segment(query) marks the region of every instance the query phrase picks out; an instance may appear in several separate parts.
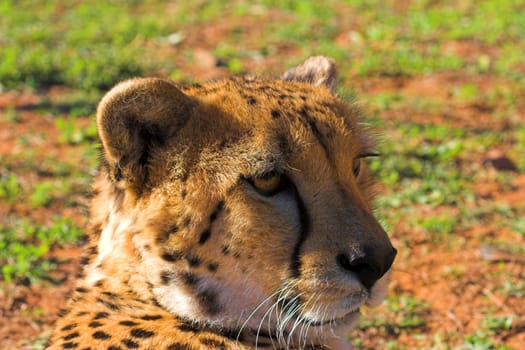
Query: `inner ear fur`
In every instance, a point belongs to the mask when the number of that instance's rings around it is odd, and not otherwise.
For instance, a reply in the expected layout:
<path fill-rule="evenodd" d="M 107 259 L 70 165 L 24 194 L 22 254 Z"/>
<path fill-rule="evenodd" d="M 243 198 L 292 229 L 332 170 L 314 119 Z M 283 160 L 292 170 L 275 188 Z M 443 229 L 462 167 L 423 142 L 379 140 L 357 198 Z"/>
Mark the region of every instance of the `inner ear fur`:
<path fill-rule="evenodd" d="M 104 96 L 97 109 L 97 127 L 103 146 L 105 159 L 110 171 L 111 176 L 115 182 L 125 182 L 125 187 L 139 191 L 147 181 L 147 165 L 150 153 L 161 147 L 182 128 L 185 123 L 190 117 L 195 102 L 182 92 L 170 81 L 156 78 L 139 78 L 126 81 L 117 85 Z"/>
<path fill-rule="evenodd" d="M 298 66 L 288 70 L 283 74 L 282 79 L 286 81 L 292 81 L 305 82 L 317 86 L 326 86 L 333 94 L 336 90 L 337 72 L 335 62 L 333 59 L 322 56 L 315 56 L 307 59 L 305 62 Z"/>

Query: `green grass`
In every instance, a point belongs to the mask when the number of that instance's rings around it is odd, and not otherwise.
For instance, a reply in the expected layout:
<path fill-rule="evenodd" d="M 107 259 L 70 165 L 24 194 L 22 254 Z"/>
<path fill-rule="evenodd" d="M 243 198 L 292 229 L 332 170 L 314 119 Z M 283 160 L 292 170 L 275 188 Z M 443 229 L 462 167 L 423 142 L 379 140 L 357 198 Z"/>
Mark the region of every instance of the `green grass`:
<path fill-rule="evenodd" d="M 105 89 L 113 85 L 115 81 L 144 73 L 149 68 L 148 59 L 142 46 L 145 40 L 157 38 L 170 33 L 164 25 L 158 21 L 160 17 L 152 13 L 136 17 L 122 16 L 122 13 L 139 11 L 139 7 L 124 2 L 114 3 L 95 1 L 57 5 L 57 3 L 44 1 L 17 1 L 1 0 L 0 5 L 0 14 L 2 18 L 0 26 L 2 50 L 0 50 L 0 81 L 7 88 L 16 87 L 22 84 L 36 87 L 54 84 L 63 84 L 84 89 Z"/>
<path fill-rule="evenodd" d="M 417 226 L 418 226 L 424 229 L 435 237 L 439 235 L 446 235 L 454 232 L 454 230 L 460 220 L 451 213 L 446 213 L 438 216 L 429 216 L 422 218 L 417 218 Z"/>
<path fill-rule="evenodd" d="M 70 219 L 62 217 L 60 218 L 55 218 L 50 225 L 42 225 L 31 223 L 26 220 L 21 220 L 17 219 L 12 222 L 4 222 L 0 227 L 0 257 L 1 273 L 4 280 L 8 283 L 15 279 L 28 279 L 32 284 L 44 278 L 49 278 L 49 272 L 56 268 L 56 262 L 45 258 L 46 255 L 53 246 L 61 246 L 65 244 L 77 242 L 79 238 L 82 234 L 82 230 L 75 225 Z"/>
<path fill-rule="evenodd" d="M 492 333 L 483 331 L 478 331 L 473 334 L 467 335 L 464 339 L 464 344 L 458 348 L 464 350 L 513 350 L 509 346 L 503 345 L 496 345 L 491 338 Z"/>
<path fill-rule="evenodd" d="M 91 124 L 87 127 L 80 127 L 76 122 L 74 114 L 68 117 L 59 117 L 55 119 L 55 124 L 60 133 L 59 136 L 59 142 L 67 144 L 80 144 L 86 142 L 93 141 L 97 141 L 97 135 L 96 124 L 94 118 L 91 119 Z"/>
<path fill-rule="evenodd" d="M 17 177 L 16 174 L 10 173 L 4 173 L 0 175 L 0 199 L 8 203 L 12 203 L 17 200 L 18 197 L 21 192 L 21 186 Z"/>
<path fill-rule="evenodd" d="M 426 204 L 434 206 L 445 204 L 458 204 L 458 199 L 461 195 L 462 200 L 473 200 L 468 185 L 469 175 L 462 172 L 457 166 L 457 162 L 464 160 L 465 154 L 464 149 L 465 131 L 461 129 L 455 129 L 445 125 L 401 123 L 390 129 L 391 137 L 380 144 L 380 150 L 389 156 L 372 160 L 370 164 L 371 170 L 392 189 L 392 195 L 379 198 L 380 206 L 393 207 L 399 207 L 409 204 Z M 407 143 L 398 142 L 399 140 L 411 140 Z"/>
<path fill-rule="evenodd" d="M 486 319 L 482 322 L 483 327 L 491 331 L 495 332 L 507 330 L 511 329 L 514 321 L 514 317 L 512 316 L 502 316 L 498 317 L 496 316 L 488 315 Z"/>
<path fill-rule="evenodd" d="M 373 310 L 365 310 L 360 325 L 360 330 L 376 329 L 390 336 L 395 336 L 407 331 L 418 333 L 424 330 L 426 323 L 426 317 L 429 313 L 429 309 L 426 302 L 415 298 L 409 295 L 396 295 L 387 297 L 384 307 L 384 310 L 380 313 Z"/>
<path fill-rule="evenodd" d="M 98 165 L 98 150 L 94 121 L 90 122 L 87 127 L 81 127 L 79 118 L 56 117 L 54 122 L 58 135 L 56 142 L 68 144 L 71 149 L 59 156 L 53 152 L 41 154 L 40 147 L 53 147 L 46 134 L 32 133 L 20 137 L 15 152 L 1 157 L 0 160 L 3 168 L 0 172 L 0 203 L 6 215 L 0 224 L 0 279 L 8 283 L 37 283 L 43 280 L 53 281 L 52 273 L 61 261 L 49 258 L 51 250 L 65 245 L 77 243 L 83 232 L 71 219 L 54 212 L 47 213 L 43 219 L 35 220 L 31 215 L 32 211 L 46 210 L 52 207 L 68 207 L 75 208 L 83 204 L 91 181 L 91 174 Z M 49 112 L 47 106 L 41 113 L 44 119 Z M 82 162 L 76 162 L 80 151 Z"/>
<path fill-rule="evenodd" d="M 509 281 L 505 281 L 503 285 L 502 291 L 506 297 L 516 297 L 521 298 L 525 297 L 525 283 L 522 281 L 517 282 Z"/>
<path fill-rule="evenodd" d="M 331 1 L 320 3 L 316 1 L 262 1 L 255 3 L 235 0 L 227 5 L 218 0 L 185 2 L 169 7 L 167 1 L 135 2 L 105 2 L 93 0 L 56 6 L 54 2 L 1 0 L 0 5 L 0 31 L 3 35 L 0 39 L 0 82 L 7 88 L 26 86 L 47 86 L 51 84 L 62 84 L 83 89 L 106 89 L 117 81 L 132 76 L 177 69 L 172 57 L 156 56 L 154 51 L 169 48 L 169 37 L 175 33 L 184 41 L 186 26 L 220 21 L 229 17 L 235 19 L 252 17 L 263 21 L 262 35 L 255 40 L 246 40 L 241 26 L 219 41 L 214 51 L 221 57 L 225 47 L 231 47 L 227 67 L 234 73 L 244 72 L 243 60 L 258 56 L 269 56 L 283 45 L 295 47 L 303 52 L 303 56 L 322 53 L 333 56 L 344 65 L 341 70 L 346 77 L 347 68 L 363 76 L 376 75 L 412 75 L 474 68 L 474 72 L 489 73 L 517 77 L 524 37 L 520 25 L 524 6 L 520 1 L 506 0 L 496 5 L 494 1 L 484 1 L 479 4 L 468 2 L 459 7 L 447 2 L 414 1 L 409 7 L 408 14 L 395 11 L 391 4 L 375 1 Z M 442 44 L 454 40 L 468 40 L 480 37 L 485 45 L 497 43 L 504 52 L 494 59 L 482 54 L 476 57 L 474 64 L 455 54 L 442 50 Z M 350 38 L 350 47 L 339 47 L 332 40 L 346 23 L 346 11 L 360 11 L 352 30 L 345 34 Z M 269 12 L 278 10 L 287 16 L 280 20 L 264 22 Z"/>

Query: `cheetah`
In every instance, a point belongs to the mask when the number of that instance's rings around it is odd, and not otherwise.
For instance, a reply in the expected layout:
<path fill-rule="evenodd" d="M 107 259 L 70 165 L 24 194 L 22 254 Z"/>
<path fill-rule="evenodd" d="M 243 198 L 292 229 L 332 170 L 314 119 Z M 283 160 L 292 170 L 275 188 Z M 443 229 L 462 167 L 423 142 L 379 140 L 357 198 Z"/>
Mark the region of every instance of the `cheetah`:
<path fill-rule="evenodd" d="M 94 181 L 87 244 L 82 259 L 83 268 L 75 291 L 57 322 L 48 349 L 145 349 L 178 350 L 220 349 L 235 350 L 262 349 L 351 349 L 348 331 L 358 323 L 360 308 L 365 305 L 377 305 L 384 297 L 396 251 L 385 232 L 373 215 L 374 184 L 364 159 L 377 154 L 356 109 L 335 94 L 336 70 L 333 59 L 317 56 L 286 72 L 280 79 L 268 80 L 252 77 L 236 77 L 207 83 L 184 86 L 160 78 L 136 78 L 118 84 L 103 97 L 97 109 L 96 123 L 102 146 L 101 167 Z"/>

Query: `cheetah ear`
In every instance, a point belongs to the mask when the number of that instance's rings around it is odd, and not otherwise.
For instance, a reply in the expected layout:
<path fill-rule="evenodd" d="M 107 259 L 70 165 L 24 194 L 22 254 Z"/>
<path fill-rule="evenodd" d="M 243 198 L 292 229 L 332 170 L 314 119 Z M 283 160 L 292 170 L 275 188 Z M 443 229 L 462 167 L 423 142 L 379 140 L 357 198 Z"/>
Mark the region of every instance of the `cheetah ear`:
<path fill-rule="evenodd" d="M 160 148 L 180 129 L 190 117 L 195 103 L 169 81 L 155 78 L 141 78 L 126 81 L 117 85 L 104 96 L 97 109 L 97 126 L 100 138 L 103 144 L 105 160 L 110 170 L 110 175 L 115 182 L 123 182 L 125 187 L 139 191 L 147 181 L 148 163 L 151 153 Z"/>
<path fill-rule="evenodd" d="M 335 63 L 333 59 L 322 56 L 315 56 L 309 58 L 302 64 L 286 71 L 283 75 L 282 79 L 286 81 L 293 81 L 306 82 L 316 86 L 324 85 L 334 93 L 336 87 L 337 73 Z"/>

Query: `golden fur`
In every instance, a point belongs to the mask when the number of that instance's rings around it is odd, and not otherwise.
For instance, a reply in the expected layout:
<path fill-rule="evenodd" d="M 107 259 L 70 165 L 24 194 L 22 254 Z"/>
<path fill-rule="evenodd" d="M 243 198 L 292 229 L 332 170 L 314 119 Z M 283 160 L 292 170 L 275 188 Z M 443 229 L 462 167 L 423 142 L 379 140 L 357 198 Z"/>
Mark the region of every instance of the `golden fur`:
<path fill-rule="evenodd" d="M 359 123 L 359 114 L 334 94 L 336 75 L 333 61 L 323 57 L 315 57 L 285 73 L 282 80 L 263 80 L 252 78 L 237 78 L 181 88 L 168 80 L 152 78 L 130 80 L 117 85 L 102 99 L 97 112 L 97 124 L 103 147 L 103 165 L 94 186 L 95 196 L 91 205 L 90 242 L 85 251 L 83 275 L 65 313 L 58 321 L 50 343 L 50 349 L 238 349 L 348 349 L 347 331 L 358 321 L 358 307 L 382 300 L 395 253 L 386 234 L 371 213 L 372 185 L 362 158 L 373 154 L 373 144 Z"/>

